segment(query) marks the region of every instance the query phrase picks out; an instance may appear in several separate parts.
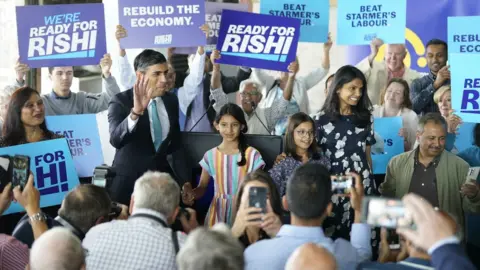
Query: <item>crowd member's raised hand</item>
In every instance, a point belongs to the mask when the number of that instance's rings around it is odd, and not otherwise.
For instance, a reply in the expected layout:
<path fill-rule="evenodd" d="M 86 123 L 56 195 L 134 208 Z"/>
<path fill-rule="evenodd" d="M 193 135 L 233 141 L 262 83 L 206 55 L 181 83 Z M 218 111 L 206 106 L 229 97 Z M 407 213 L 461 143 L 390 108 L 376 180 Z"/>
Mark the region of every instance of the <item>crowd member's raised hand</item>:
<path fill-rule="evenodd" d="M 112 60 L 110 54 L 106 53 L 100 61 L 100 65 L 102 72 L 103 77 L 105 78 L 109 78 L 111 74 Z"/>
<path fill-rule="evenodd" d="M 20 58 L 18 58 L 16 63 L 15 66 L 16 78 L 17 82 L 22 83 L 24 82 L 26 74 L 30 69 L 30 67 L 26 64 L 24 64 L 20 62 Z"/>
<path fill-rule="evenodd" d="M 446 218 L 442 216 L 440 212 L 436 211 L 431 204 L 417 195 L 413 194 L 408 194 L 402 199 L 406 208 L 412 215 L 413 221 L 416 226 L 415 230 L 408 228 L 398 228 L 397 232 L 409 240 L 416 246 L 426 250 L 430 249 L 433 246 L 440 241 L 450 237 L 455 236 L 455 231 Z"/>
<path fill-rule="evenodd" d="M 198 227 L 198 223 L 196 213 L 196 211 L 190 208 L 185 208 L 185 211 L 187 211 L 189 216 L 188 220 L 187 217 L 187 215 L 183 213 L 179 213 L 179 219 L 182 225 L 183 229 L 184 232 L 188 234 L 189 233 Z"/>
<path fill-rule="evenodd" d="M 271 238 L 275 237 L 280 230 L 283 224 L 282 223 L 279 216 L 274 213 L 269 199 L 267 199 L 267 213 L 263 216 L 261 225 L 260 226 L 270 237 Z"/>
<path fill-rule="evenodd" d="M 333 42 L 331 37 L 331 33 L 328 33 L 328 37 L 327 42 L 324 43 L 323 46 L 324 51 L 329 52 L 330 52 L 331 49 L 333 45 Z"/>
<path fill-rule="evenodd" d="M 6 210 L 8 209 L 11 203 L 13 197 L 12 196 L 12 187 L 11 183 L 8 183 L 0 194 L 0 215 Z"/>
<path fill-rule="evenodd" d="M 184 184 L 182 188 L 182 201 L 185 205 L 192 206 L 194 203 L 195 198 L 193 190 L 193 188 L 190 182 L 188 182 Z"/>
<path fill-rule="evenodd" d="M 291 77 L 295 77 L 299 70 L 299 64 L 298 57 L 296 57 L 295 61 L 289 64 L 288 69 L 290 78 Z"/>
<path fill-rule="evenodd" d="M 122 48 L 120 42 L 121 39 L 127 37 L 127 32 L 125 28 L 121 25 L 118 25 L 116 26 L 115 37 L 118 43 L 120 54 L 120 56 L 124 57 L 126 54 L 126 53 L 125 49 Z"/>
<path fill-rule="evenodd" d="M 260 227 L 262 223 L 262 209 L 254 207 L 249 207 L 249 189 L 245 189 L 242 195 L 241 201 L 236 214 L 235 221 L 232 227 L 232 232 L 235 237 L 239 237 L 244 234 L 247 227 Z"/>
<path fill-rule="evenodd" d="M 383 40 L 376 38 L 375 38 L 371 41 L 370 46 L 371 52 L 368 58 L 370 64 L 370 66 L 377 55 L 381 46 L 384 44 Z"/>
<path fill-rule="evenodd" d="M 210 29 L 208 25 L 209 24 L 203 24 L 203 25 L 199 27 L 204 33 L 206 37 L 207 39 L 209 34 Z M 203 55 L 205 53 L 204 48 L 204 46 L 198 46 L 198 51 L 197 51 L 199 55 Z"/>
<path fill-rule="evenodd" d="M 462 185 L 461 188 L 460 193 L 470 199 L 476 198 L 479 193 L 480 187 L 480 186 L 476 181 L 476 179 L 471 179 Z"/>
<path fill-rule="evenodd" d="M 30 174 L 27 182 L 23 189 L 19 186 L 14 187 L 13 192 L 14 198 L 19 204 L 23 206 L 29 216 L 30 215 L 35 214 L 40 212 L 40 195 L 39 191 L 35 188 L 34 183 L 34 178 L 33 174 Z"/>
<path fill-rule="evenodd" d="M 458 126 L 463 123 L 462 119 L 457 115 L 453 113 L 456 111 L 452 110 L 451 110 L 449 115 L 446 120 L 447 122 L 447 128 L 448 133 L 452 133 L 456 135 Z"/>
<path fill-rule="evenodd" d="M 437 72 L 436 78 L 433 84 L 433 86 L 435 89 L 439 89 L 440 87 L 444 85 L 445 82 L 451 78 L 449 67 L 448 65 L 443 67 Z"/>
<path fill-rule="evenodd" d="M 217 61 L 216 60 L 220 59 L 221 58 L 220 51 L 218 50 L 213 50 L 210 57 L 210 60 L 214 67 L 215 70 L 215 67 L 219 68 L 219 64 L 215 62 Z"/>

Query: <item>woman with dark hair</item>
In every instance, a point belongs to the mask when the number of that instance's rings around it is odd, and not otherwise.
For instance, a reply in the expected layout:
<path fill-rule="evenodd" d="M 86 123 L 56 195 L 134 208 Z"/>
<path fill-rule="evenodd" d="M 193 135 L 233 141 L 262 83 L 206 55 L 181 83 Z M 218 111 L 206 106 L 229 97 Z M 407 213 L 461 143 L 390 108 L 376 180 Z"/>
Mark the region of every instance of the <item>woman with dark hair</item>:
<path fill-rule="evenodd" d="M 273 180 L 277 187 L 280 196 L 284 196 L 286 191 L 286 184 L 288 179 L 295 169 L 306 163 L 310 162 L 322 164 L 328 169 L 330 169 L 330 161 L 319 151 L 316 138 L 315 137 L 315 123 L 311 117 L 304 113 L 300 112 L 293 115 L 288 119 L 287 132 L 285 136 L 285 149 L 284 147 L 285 159 L 274 165 L 274 166 L 269 172 Z"/>
<path fill-rule="evenodd" d="M 362 177 L 366 195 L 376 194 L 377 192 L 372 172 L 372 164 L 370 150 L 375 141 L 373 129 L 372 105 L 367 93 L 367 84 L 364 74 L 354 66 L 343 66 L 336 72 L 325 103 L 321 112 L 314 117 L 317 130 L 317 139 L 321 148 L 332 164 L 331 171 L 333 175 L 345 175 L 351 172 L 357 173 Z M 333 196 L 333 203 L 332 217 L 327 218 L 324 224 L 326 234 L 335 238 L 350 239 L 349 235 L 354 216 L 349 197 L 345 196 Z"/>
<path fill-rule="evenodd" d="M 214 185 L 215 193 L 206 217 L 205 224 L 210 227 L 217 223 L 223 222 L 232 225 L 234 217 L 232 214 L 233 205 L 238 186 L 240 186 L 246 174 L 263 167 L 265 164 L 260 154 L 255 148 L 248 146 L 245 134 L 248 129 L 243 110 L 236 104 L 229 103 L 223 106 L 216 117 L 214 125 L 223 139 L 222 143 L 218 146 L 206 152 L 200 163 L 202 170 L 198 187 L 193 190 L 190 183 L 186 183 L 183 187 L 183 194 L 182 199 L 185 204 L 192 205 L 194 201 L 204 196 L 211 177 L 214 179 Z"/>
<path fill-rule="evenodd" d="M 418 116 L 412 109 L 412 103 L 410 99 L 410 92 L 408 82 L 400 78 L 392 78 L 387 84 L 386 88 L 381 91 L 380 98 L 380 106 L 376 105 L 374 107 L 373 115 L 375 118 L 390 117 L 396 117 L 398 116 L 402 118 L 403 126 L 400 131 L 400 136 L 404 138 L 405 146 L 405 151 L 410 151 L 415 144 L 416 138 L 416 133 L 418 125 Z"/>
<path fill-rule="evenodd" d="M 59 138 L 61 137 L 48 130 L 45 121 L 45 113 L 43 101 L 37 91 L 29 87 L 24 87 L 15 91 L 12 95 L 8 107 L 6 118 L 3 127 L 3 135 L 0 139 L 0 147 L 5 147 Z"/>
<path fill-rule="evenodd" d="M 281 218 L 284 212 L 281 203 L 281 199 L 271 178 L 266 172 L 259 170 L 258 170 L 248 174 L 247 175 L 240 186 L 236 198 L 236 216 L 232 228 L 233 235 L 238 238 L 244 245 L 246 247 L 260 240 L 272 238 L 276 236 L 282 225 Z M 249 190 L 253 187 L 262 187 L 267 189 L 267 213 L 261 213 L 262 209 L 253 207 L 249 207 Z"/>
<path fill-rule="evenodd" d="M 458 156 L 467 162 L 470 166 L 471 167 L 475 167 L 480 166 L 480 124 L 476 124 L 473 129 L 473 134 L 474 142 L 473 146 L 462 151 L 458 154 Z"/>
<path fill-rule="evenodd" d="M 13 93 L 9 102 L 4 124 L 3 125 L 3 135 L 0 139 L 0 147 L 6 147 L 52 139 L 63 138 L 48 130 L 45 121 L 45 111 L 42 99 L 37 91 L 29 87 L 24 87 L 17 90 Z M 1 218 L 0 227 L 0 231 L 10 235 L 18 221 L 22 218 L 23 214 L 14 214 Z M 44 213 L 55 216 L 59 206 L 54 206 L 41 209 Z"/>
<path fill-rule="evenodd" d="M 329 89 L 331 85 L 333 78 L 335 74 L 331 74 L 326 80 L 325 83 L 325 87 L 324 91 L 325 97 L 327 97 L 329 92 Z"/>

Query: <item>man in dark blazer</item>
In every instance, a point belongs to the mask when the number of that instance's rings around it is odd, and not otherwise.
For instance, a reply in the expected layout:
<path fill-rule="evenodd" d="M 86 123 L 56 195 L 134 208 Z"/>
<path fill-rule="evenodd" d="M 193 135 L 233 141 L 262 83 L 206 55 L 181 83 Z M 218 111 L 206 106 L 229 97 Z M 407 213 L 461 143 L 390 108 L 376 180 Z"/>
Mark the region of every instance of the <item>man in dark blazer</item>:
<path fill-rule="evenodd" d="M 133 88 L 118 94 L 111 100 L 108 110 L 108 116 L 110 136 L 110 142 L 116 149 L 113 165 L 116 175 L 110 187 L 110 195 L 113 200 L 123 204 L 129 204 L 135 181 L 146 171 L 151 170 L 170 173 L 182 186 L 184 179 L 179 179 L 178 174 L 180 163 L 174 164 L 175 159 L 170 156 L 181 149 L 179 118 L 179 103 L 176 95 L 169 92 L 167 80 L 168 66 L 166 58 L 159 52 L 152 50 L 145 50 L 135 58 L 134 67 L 137 79 Z"/>

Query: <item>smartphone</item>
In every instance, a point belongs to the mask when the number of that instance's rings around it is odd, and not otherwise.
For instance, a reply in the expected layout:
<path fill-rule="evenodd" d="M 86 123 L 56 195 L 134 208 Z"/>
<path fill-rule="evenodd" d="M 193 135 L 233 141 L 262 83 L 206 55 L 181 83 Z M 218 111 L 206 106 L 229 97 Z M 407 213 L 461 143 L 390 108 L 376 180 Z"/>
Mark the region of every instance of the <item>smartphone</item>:
<path fill-rule="evenodd" d="M 414 229 L 413 219 L 410 213 L 406 209 L 402 201 L 401 200 L 384 198 L 378 197 L 365 197 L 362 204 L 362 221 L 372 226 L 377 227 L 383 227 L 387 228 L 394 229 L 401 227 L 409 227 Z"/>
<path fill-rule="evenodd" d="M 12 178 L 12 188 L 18 186 L 23 190 L 28 180 L 29 175 L 30 171 L 30 158 L 27 156 L 20 155 L 16 155 L 13 157 Z"/>
<path fill-rule="evenodd" d="M 480 176 L 480 167 L 470 167 L 466 178 L 466 183 L 469 183 L 474 184 L 474 182 L 480 183 L 479 174 Z"/>
<path fill-rule="evenodd" d="M 390 229 L 388 230 L 387 231 L 387 241 L 391 250 L 396 250 L 400 249 L 400 240 L 399 236 L 396 232 L 395 230 Z"/>
<path fill-rule="evenodd" d="M 9 156 L 0 156 L 0 192 L 2 192 L 7 184 L 12 181 L 11 180 L 10 167 L 11 160 Z"/>
<path fill-rule="evenodd" d="M 253 207 L 260 208 L 262 209 L 262 213 L 266 213 L 267 211 L 266 207 L 267 201 L 267 188 L 265 187 L 251 187 L 249 190 L 249 207 Z"/>
<path fill-rule="evenodd" d="M 107 179 L 108 169 L 107 169 L 103 167 L 95 167 L 93 175 L 91 184 L 104 188 L 106 188 L 107 183 Z"/>
<path fill-rule="evenodd" d="M 354 180 L 352 176 L 332 176 L 331 180 L 332 192 L 335 194 L 349 194 L 351 189 L 354 184 Z"/>

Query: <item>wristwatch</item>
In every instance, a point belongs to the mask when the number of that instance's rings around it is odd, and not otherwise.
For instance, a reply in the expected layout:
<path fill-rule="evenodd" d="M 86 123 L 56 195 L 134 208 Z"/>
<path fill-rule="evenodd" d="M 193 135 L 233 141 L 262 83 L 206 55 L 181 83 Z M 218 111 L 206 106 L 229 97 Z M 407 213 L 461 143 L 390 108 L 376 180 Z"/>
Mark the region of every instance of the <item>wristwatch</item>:
<path fill-rule="evenodd" d="M 47 219 L 47 215 L 42 212 L 41 212 L 34 214 L 29 217 L 29 218 L 31 222 L 40 221 L 46 221 Z"/>

